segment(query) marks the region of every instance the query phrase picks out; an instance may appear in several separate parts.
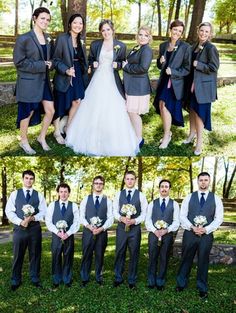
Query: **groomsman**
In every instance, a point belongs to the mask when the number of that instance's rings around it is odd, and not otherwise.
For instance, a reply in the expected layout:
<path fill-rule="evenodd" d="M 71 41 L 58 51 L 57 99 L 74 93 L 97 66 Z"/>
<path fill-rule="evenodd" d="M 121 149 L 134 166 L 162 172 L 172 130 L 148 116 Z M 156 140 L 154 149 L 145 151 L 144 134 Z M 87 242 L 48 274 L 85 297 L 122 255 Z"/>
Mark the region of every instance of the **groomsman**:
<path fill-rule="evenodd" d="M 69 185 L 65 183 L 62 183 L 57 186 L 58 200 L 51 203 L 50 204 L 47 210 L 46 219 L 45 219 L 48 230 L 52 232 L 52 243 L 51 247 L 52 251 L 52 272 L 53 284 L 56 289 L 59 285 L 62 281 L 67 287 L 71 287 L 72 279 L 72 270 L 74 254 L 74 235 L 79 229 L 79 210 L 77 204 L 68 200 L 70 195 L 71 190 Z M 57 221 L 66 221 L 67 225 L 66 229 L 63 231 L 61 231 L 56 227 Z M 63 261 L 61 260 L 63 255 Z"/>
<path fill-rule="evenodd" d="M 199 291 L 199 298 L 206 299 L 208 295 L 207 293 L 208 289 L 207 283 L 209 262 L 209 257 L 213 242 L 213 232 L 223 223 L 223 205 L 221 199 L 213 193 L 209 191 L 210 179 L 210 175 L 206 172 L 201 172 L 198 176 L 198 191 L 194 192 L 186 197 L 183 201 L 180 214 L 180 222 L 183 229 L 185 229 L 183 236 L 182 249 L 182 258 L 177 277 L 177 284 L 176 291 L 181 292 L 187 285 L 194 257 L 197 252 L 198 256 L 197 267 L 197 288 Z M 197 227 L 194 218 L 199 215 L 206 218 L 206 224 L 202 227 Z"/>
<path fill-rule="evenodd" d="M 145 196 L 139 191 L 135 188 L 136 179 L 136 175 L 134 171 L 127 171 L 124 178 L 125 188 L 121 191 L 117 193 L 113 203 L 114 211 L 114 216 L 117 221 L 118 219 L 118 224 L 116 232 L 116 246 L 115 267 L 114 265 L 115 274 L 114 287 L 118 287 L 119 285 L 123 283 L 123 274 L 125 266 L 126 251 L 128 246 L 130 254 L 129 266 L 128 273 L 128 282 L 131 289 L 135 288 L 137 277 L 137 272 L 139 255 L 141 238 L 141 223 L 145 220 L 146 212 L 148 204 Z M 130 204 L 134 206 L 137 212 L 129 218 L 123 215 L 121 212 L 122 205 Z M 124 230 L 129 226 L 129 231 Z"/>
<path fill-rule="evenodd" d="M 92 187 L 92 194 L 85 197 L 81 203 L 80 208 L 80 214 L 81 222 L 84 226 L 83 230 L 82 241 L 82 253 L 83 253 L 80 273 L 82 281 L 82 285 L 84 288 L 89 281 L 91 269 L 93 254 L 95 254 L 95 271 L 96 281 L 99 285 L 103 285 L 103 276 L 102 272 L 103 268 L 105 250 L 107 246 L 107 229 L 112 225 L 114 221 L 112 207 L 112 203 L 103 193 L 104 186 L 105 184 L 105 180 L 103 176 L 97 175 L 99 176 L 94 177 Z M 94 217 L 98 217 L 102 221 L 97 225 L 92 225 L 91 220 Z"/>
<path fill-rule="evenodd" d="M 160 197 L 151 202 L 148 207 L 146 219 L 145 223 L 146 227 L 149 232 L 148 241 L 149 256 L 148 275 L 148 288 L 152 289 L 156 286 L 159 291 L 164 289 L 165 280 L 167 269 L 168 262 L 172 245 L 173 245 L 173 232 L 177 231 L 179 227 L 179 207 L 178 203 L 169 197 L 170 190 L 171 186 L 171 181 L 164 179 L 160 181 L 159 186 Z M 167 224 L 167 228 L 163 229 L 158 229 L 154 226 L 157 220 L 164 220 Z M 160 259 L 159 271 L 157 275 L 157 270 L 158 256 Z"/>
<path fill-rule="evenodd" d="M 28 248 L 29 253 L 30 271 L 30 276 L 32 283 L 35 287 L 41 287 L 39 280 L 42 243 L 42 238 L 41 227 L 39 222 L 43 221 L 46 209 L 46 202 L 42 194 L 33 189 L 33 185 L 35 181 L 35 176 L 34 172 L 30 170 L 27 170 L 22 173 L 23 184 L 22 188 L 12 192 L 7 202 L 6 209 L 6 214 L 9 220 L 14 224 L 13 237 L 13 264 L 11 282 L 11 289 L 14 291 L 22 284 L 22 267 L 26 250 Z M 25 217 L 22 208 L 27 204 L 32 206 L 34 209 L 33 215 Z"/>

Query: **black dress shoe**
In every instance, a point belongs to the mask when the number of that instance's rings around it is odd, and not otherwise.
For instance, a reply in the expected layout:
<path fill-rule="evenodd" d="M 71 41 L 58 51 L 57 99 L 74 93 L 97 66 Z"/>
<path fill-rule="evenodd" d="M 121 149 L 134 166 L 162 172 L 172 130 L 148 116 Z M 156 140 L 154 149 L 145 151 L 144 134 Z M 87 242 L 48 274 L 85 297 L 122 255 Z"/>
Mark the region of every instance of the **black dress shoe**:
<path fill-rule="evenodd" d="M 200 291 L 199 294 L 199 295 L 202 301 L 203 300 L 204 300 L 208 298 L 208 296 L 207 292 Z"/>
<path fill-rule="evenodd" d="M 35 286 L 37 288 L 42 288 L 42 284 L 41 286 L 40 282 L 34 282 L 32 283 L 34 287 Z"/>
<path fill-rule="evenodd" d="M 155 286 L 153 285 L 148 285 L 147 287 L 150 289 L 154 289 Z"/>
<path fill-rule="evenodd" d="M 144 144 L 144 140 L 143 137 L 139 144 L 139 145 L 140 150 L 143 146 Z"/>
<path fill-rule="evenodd" d="M 98 285 L 99 284 L 101 287 L 103 285 L 103 281 L 96 281 Z"/>
<path fill-rule="evenodd" d="M 135 289 L 136 288 L 135 284 L 129 284 L 129 288 L 131 289 Z"/>
<path fill-rule="evenodd" d="M 181 292 L 185 289 L 183 287 L 177 286 L 175 289 L 176 292 Z"/>
<path fill-rule="evenodd" d="M 87 285 L 89 281 L 82 281 L 82 285 L 81 285 L 83 288 L 87 286 L 85 285 Z"/>
<path fill-rule="evenodd" d="M 70 288 L 72 284 L 71 283 L 71 282 L 67 283 L 64 285 L 69 288 Z"/>
<path fill-rule="evenodd" d="M 59 284 L 55 284 L 54 282 L 53 287 L 54 288 L 58 288 L 59 286 Z"/>
<path fill-rule="evenodd" d="M 164 290 L 164 286 L 159 286 L 157 285 L 156 287 L 158 291 L 163 291 Z"/>
<path fill-rule="evenodd" d="M 116 287 L 120 286 L 123 282 L 124 281 L 114 281 L 113 286 Z"/>
<path fill-rule="evenodd" d="M 16 291 L 20 286 L 20 284 L 16 284 L 18 285 L 11 285 L 11 289 L 12 291 Z"/>

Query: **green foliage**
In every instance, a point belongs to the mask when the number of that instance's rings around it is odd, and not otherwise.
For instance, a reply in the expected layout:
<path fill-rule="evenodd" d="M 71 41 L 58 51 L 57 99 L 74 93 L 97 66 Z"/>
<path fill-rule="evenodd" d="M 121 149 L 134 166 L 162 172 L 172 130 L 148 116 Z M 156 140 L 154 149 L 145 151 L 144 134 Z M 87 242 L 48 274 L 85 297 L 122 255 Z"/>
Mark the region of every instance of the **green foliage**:
<path fill-rule="evenodd" d="M 226 32 L 228 33 L 232 32 L 231 31 L 232 24 L 236 22 L 236 3 L 235 1 L 227 0 L 217 0 L 215 4 L 214 9 L 216 16 L 216 21 L 219 23 L 220 27 L 220 33 L 221 33 L 223 28 L 226 27 Z"/>
<path fill-rule="evenodd" d="M 12 244 L 2 244 L 1 249 L 0 262 L 1 266 L 0 281 L 0 312 L 9 313 L 17 312 L 28 313 L 92 313 L 96 312 L 105 313 L 109 312 L 112 313 L 154 313 L 158 312 L 167 313 L 182 313 L 186 312 L 197 313 L 215 312 L 219 313 L 232 312 L 235 310 L 235 302 L 236 282 L 235 269 L 233 266 L 217 265 L 211 265 L 209 269 L 209 300 L 203 303 L 199 298 L 196 289 L 196 265 L 192 269 L 188 288 L 182 293 L 176 294 L 174 290 L 176 276 L 179 265 L 179 260 L 171 258 L 168 270 L 166 287 L 163 292 L 159 292 L 155 289 L 151 290 L 147 289 L 147 241 L 146 234 L 142 239 L 139 267 L 137 289 L 135 290 L 130 290 L 126 282 L 121 286 L 117 288 L 112 287 L 114 277 L 113 268 L 114 266 L 115 236 L 109 236 L 109 243 L 105 254 L 104 275 L 104 286 L 100 287 L 95 283 L 94 270 L 92 270 L 91 281 L 85 289 L 80 287 L 79 271 L 81 262 L 81 238 L 77 239 L 75 246 L 74 273 L 74 279 L 71 289 L 61 286 L 56 290 L 52 290 L 51 279 L 51 266 L 50 239 L 43 239 L 43 250 L 41 270 L 41 280 L 43 285 L 43 289 L 34 288 L 30 283 L 28 272 L 28 260 L 27 256 L 23 268 L 23 285 L 15 292 L 9 292 L 10 284 L 12 253 Z M 127 278 L 127 266 L 123 277 Z"/>

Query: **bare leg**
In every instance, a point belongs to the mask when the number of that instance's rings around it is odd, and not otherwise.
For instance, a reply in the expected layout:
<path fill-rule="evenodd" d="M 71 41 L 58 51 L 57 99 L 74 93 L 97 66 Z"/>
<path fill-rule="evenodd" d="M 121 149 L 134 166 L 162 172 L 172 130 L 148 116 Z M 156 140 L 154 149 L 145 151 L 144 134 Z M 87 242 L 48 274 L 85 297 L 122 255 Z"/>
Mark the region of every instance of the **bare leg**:
<path fill-rule="evenodd" d="M 21 136 L 20 144 L 21 148 L 28 154 L 34 154 L 36 153 L 35 150 L 33 150 L 29 144 L 28 139 L 28 128 L 30 120 L 33 114 L 33 111 L 31 111 L 29 117 L 26 118 L 20 121 L 20 138 Z"/>
<path fill-rule="evenodd" d="M 160 112 L 163 125 L 164 133 L 161 145 L 158 147 L 162 149 L 168 148 L 167 147 L 171 139 L 171 133 L 170 129 L 171 129 L 172 118 L 170 113 L 167 109 L 164 102 L 162 101 L 160 101 L 159 104 Z"/>
<path fill-rule="evenodd" d="M 58 117 L 57 119 L 53 121 L 54 129 L 54 134 L 53 134 L 58 144 L 65 144 L 65 140 L 64 139 L 61 135 L 59 125 L 60 118 Z"/>
<path fill-rule="evenodd" d="M 190 123 L 190 127 L 189 134 L 186 140 L 183 141 L 184 145 L 185 144 L 191 143 L 196 134 L 196 126 L 195 115 L 195 111 L 192 109 L 190 109 L 189 118 Z"/>
<path fill-rule="evenodd" d="M 203 134 L 204 126 L 202 119 L 198 116 L 198 114 L 194 112 L 195 118 L 195 122 L 197 133 L 197 141 L 194 153 L 196 155 L 200 155 L 202 151 L 203 138 Z"/>
<path fill-rule="evenodd" d="M 70 110 L 69 113 L 67 125 L 67 127 L 69 126 L 75 114 L 79 107 L 81 100 L 79 99 L 77 100 L 72 101 L 72 105 Z"/>
<path fill-rule="evenodd" d="M 137 137 L 139 141 L 139 143 L 142 139 L 142 120 L 139 114 L 130 112 L 128 112 L 131 122 L 135 131 Z"/>
<path fill-rule="evenodd" d="M 42 101 L 45 113 L 42 123 L 41 131 L 37 139 L 38 141 L 41 145 L 43 149 L 43 150 L 48 151 L 50 150 L 50 148 L 47 144 L 46 139 L 46 135 L 48 128 L 50 125 L 55 111 L 54 108 L 53 103 L 52 101 L 44 100 Z"/>

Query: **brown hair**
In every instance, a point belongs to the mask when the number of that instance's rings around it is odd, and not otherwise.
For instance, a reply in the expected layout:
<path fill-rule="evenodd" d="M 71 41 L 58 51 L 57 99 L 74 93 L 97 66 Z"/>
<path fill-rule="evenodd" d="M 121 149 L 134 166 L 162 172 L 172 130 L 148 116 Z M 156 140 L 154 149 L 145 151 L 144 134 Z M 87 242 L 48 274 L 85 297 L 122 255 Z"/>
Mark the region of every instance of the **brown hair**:
<path fill-rule="evenodd" d="M 180 20 L 176 19 L 177 20 L 172 21 L 170 25 L 170 29 L 174 28 L 172 27 L 182 26 L 183 28 L 183 33 L 185 29 L 185 27 L 184 23 Z"/>
<path fill-rule="evenodd" d="M 211 23 L 209 22 L 204 22 L 200 23 L 197 27 L 197 31 L 199 31 L 202 26 L 206 26 L 210 27 L 210 29 L 211 33 L 209 38 L 211 39 L 213 35 L 213 27 Z"/>
<path fill-rule="evenodd" d="M 151 28 L 149 26 L 145 25 L 144 25 L 140 27 L 139 27 L 138 31 L 136 35 L 136 40 L 138 40 L 138 35 L 141 30 L 143 30 L 150 36 L 149 41 L 149 43 L 151 43 L 153 39 L 152 38 Z"/>
<path fill-rule="evenodd" d="M 101 33 L 102 27 L 106 24 L 108 24 L 114 33 L 114 25 L 112 21 L 108 19 L 102 19 L 100 23 L 99 24 L 99 30 Z"/>
<path fill-rule="evenodd" d="M 94 184 L 95 180 L 99 180 L 98 179 L 102 181 L 104 185 L 105 183 L 105 179 L 102 175 L 98 175 L 93 178 L 93 182 Z"/>
<path fill-rule="evenodd" d="M 42 13 L 46 13 L 50 15 L 50 19 L 51 18 L 51 14 L 49 10 L 47 8 L 43 7 L 37 7 L 39 8 L 35 9 L 32 15 L 34 21 L 34 17 L 37 19 L 40 14 Z"/>

